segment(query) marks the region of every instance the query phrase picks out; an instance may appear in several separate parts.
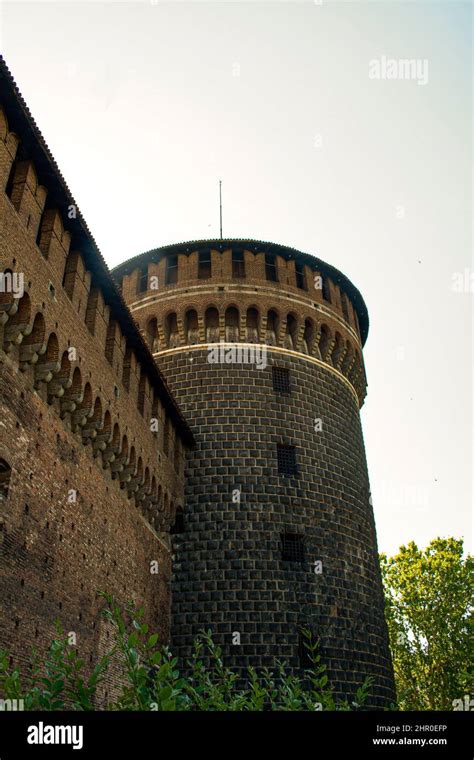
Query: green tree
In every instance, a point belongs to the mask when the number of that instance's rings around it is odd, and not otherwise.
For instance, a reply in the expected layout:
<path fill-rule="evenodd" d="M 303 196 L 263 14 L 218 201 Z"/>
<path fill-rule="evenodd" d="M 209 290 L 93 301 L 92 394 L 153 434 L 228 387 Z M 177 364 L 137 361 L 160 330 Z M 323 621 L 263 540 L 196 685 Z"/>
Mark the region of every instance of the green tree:
<path fill-rule="evenodd" d="M 385 612 L 389 630 L 399 707 L 403 710 L 424 710 L 453 709 L 453 701 L 467 694 L 473 695 L 472 666 L 472 607 L 473 557 L 463 558 L 463 540 L 451 538 L 435 538 L 423 551 L 413 542 L 401 547 L 397 555 L 389 558 L 383 553 L 380 557 L 385 596 Z"/>

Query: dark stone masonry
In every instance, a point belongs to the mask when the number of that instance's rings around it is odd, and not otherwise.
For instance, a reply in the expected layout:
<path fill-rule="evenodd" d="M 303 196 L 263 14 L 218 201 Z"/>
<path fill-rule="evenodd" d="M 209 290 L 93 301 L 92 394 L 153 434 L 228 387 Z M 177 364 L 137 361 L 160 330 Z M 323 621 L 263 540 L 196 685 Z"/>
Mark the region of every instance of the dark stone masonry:
<path fill-rule="evenodd" d="M 207 350 L 174 353 L 159 359 L 159 365 L 194 432 L 198 446 L 189 455 L 186 470 L 184 532 L 174 537 L 172 645 L 183 658 L 189 656 L 192 640 L 200 629 L 211 627 L 231 666 L 275 666 L 275 658 L 286 659 L 294 671 L 302 674 L 299 627 L 308 627 L 320 641 L 321 652 L 339 696 L 353 693 L 367 675 L 374 675 L 373 704 L 380 706 L 393 699 L 393 681 L 383 614 L 383 599 L 376 550 L 376 540 L 359 414 L 354 394 L 335 374 L 307 360 L 268 352 L 269 367 L 260 370 L 253 365 L 209 365 Z M 278 473 L 277 447 L 283 444 L 295 448 L 297 475 L 291 476 Z M 290 394 L 274 392 L 272 380 L 272 366 L 289 370 Z M 285 560 L 282 550 L 287 536 L 293 536 L 293 561 Z M 235 633 L 240 633 L 240 644 L 233 644 Z M 294 552 L 294 543 L 300 544 L 300 552 Z"/>

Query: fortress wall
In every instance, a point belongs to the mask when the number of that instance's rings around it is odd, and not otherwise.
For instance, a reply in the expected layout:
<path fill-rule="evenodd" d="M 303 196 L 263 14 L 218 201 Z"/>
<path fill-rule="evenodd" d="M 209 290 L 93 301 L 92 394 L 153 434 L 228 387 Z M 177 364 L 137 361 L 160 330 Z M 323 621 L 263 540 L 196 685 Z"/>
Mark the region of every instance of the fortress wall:
<path fill-rule="evenodd" d="M 167 642 L 169 631 L 171 556 L 169 533 L 183 502 L 185 449 L 192 444 L 192 436 L 82 221 L 63 212 L 71 206 L 79 213 L 53 163 L 45 168 L 40 138 L 32 142 L 31 126 L 3 88 L 17 133 L 10 130 L 8 112 L 0 109 L 0 576 L 1 604 L 0 645 L 25 667 L 31 645 L 41 650 L 52 638 L 56 617 L 77 637 L 77 647 L 87 663 L 95 663 L 107 647 L 109 632 L 98 614 L 98 589 L 114 593 L 118 602 L 144 605 L 148 621 Z M 112 671 L 103 692 L 112 689 L 115 675 Z"/>

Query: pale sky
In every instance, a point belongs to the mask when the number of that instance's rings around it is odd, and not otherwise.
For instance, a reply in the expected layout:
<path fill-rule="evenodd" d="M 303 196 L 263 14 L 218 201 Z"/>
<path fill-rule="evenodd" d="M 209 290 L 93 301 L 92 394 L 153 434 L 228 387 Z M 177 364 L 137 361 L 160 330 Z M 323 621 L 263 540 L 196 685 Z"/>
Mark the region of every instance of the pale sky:
<path fill-rule="evenodd" d="M 463 536 L 472 550 L 472 371 L 472 291 L 454 292 L 453 274 L 474 271 L 472 255 L 472 5 L 454 2 L 261 2 L 155 2 L 0 2 L 0 43 L 3 54 L 105 258 L 111 267 L 145 250 L 179 241 L 218 237 L 218 180 L 223 179 L 224 236 L 259 239 L 286 244 L 316 255 L 343 271 L 361 291 L 369 310 L 370 326 L 365 356 L 369 387 L 362 416 L 380 550 L 392 553 L 412 538 L 422 546 L 438 535 Z M 416 79 L 370 79 L 369 64 L 382 58 L 427 61 L 427 82 L 419 85 Z"/>

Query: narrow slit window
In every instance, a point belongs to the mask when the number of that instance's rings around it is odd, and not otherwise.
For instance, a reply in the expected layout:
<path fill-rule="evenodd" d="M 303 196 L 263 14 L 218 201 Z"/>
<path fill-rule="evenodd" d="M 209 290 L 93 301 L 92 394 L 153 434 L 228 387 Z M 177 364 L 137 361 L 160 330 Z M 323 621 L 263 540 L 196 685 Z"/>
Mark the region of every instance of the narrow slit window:
<path fill-rule="evenodd" d="M 17 158 L 12 163 L 10 170 L 9 175 L 6 186 L 5 191 L 6 194 L 10 200 L 13 200 L 14 182 L 18 165 Z"/>
<path fill-rule="evenodd" d="M 170 530 L 171 535 L 178 535 L 184 533 L 185 529 L 184 522 L 184 513 L 182 509 L 178 508 L 175 515 L 175 520 Z"/>
<path fill-rule="evenodd" d="M 275 256 L 272 254 L 265 254 L 265 272 L 267 280 L 277 282 L 278 278 L 276 260 Z"/>
<path fill-rule="evenodd" d="M 300 262 L 296 262 L 295 267 L 296 284 L 299 289 L 307 290 L 306 289 L 305 273 L 303 266 Z"/>
<path fill-rule="evenodd" d="M 348 322 L 350 321 L 349 316 L 348 306 L 348 302 L 347 297 L 345 293 L 342 293 L 341 298 L 342 308 L 344 319 Z"/>
<path fill-rule="evenodd" d="M 138 288 L 137 290 L 139 294 L 142 293 L 147 292 L 148 288 L 148 268 L 144 268 L 146 269 L 141 270 L 138 281 Z"/>
<path fill-rule="evenodd" d="M 178 255 L 173 255 L 167 257 L 166 272 L 166 281 L 165 279 L 167 285 L 172 284 L 176 284 L 178 281 Z"/>
<path fill-rule="evenodd" d="M 36 240 L 35 240 L 37 247 L 41 250 L 40 246 L 41 240 L 41 236 L 43 224 L 43 217 L 42 217 L 39 224 L 37 229 Z M 46 258 L 47 258 L 43 251 L 41 251 L 42 255 Z"/>
<path fill-rule="evenodd" d="M 322 287 L 322 291 L 323 299 L 330 303 L 331 303 L 331 295 L 330 291 L 329 282 L 327 278 L 323 277 Z"/>
<path fill-rule="evenodd" d="M 208 251 L 203 251 L 199 252 L 198 273 L 198 279 L 206 279 L 211 278 L 212 270 L 211 258 L 211 254 L 210 250 Z"/>
<path fill-rule="evenodd" d="M 245 278 L 245 268 L 244 251 L 232 251 L 232 274 L 233 278 Z"/>

